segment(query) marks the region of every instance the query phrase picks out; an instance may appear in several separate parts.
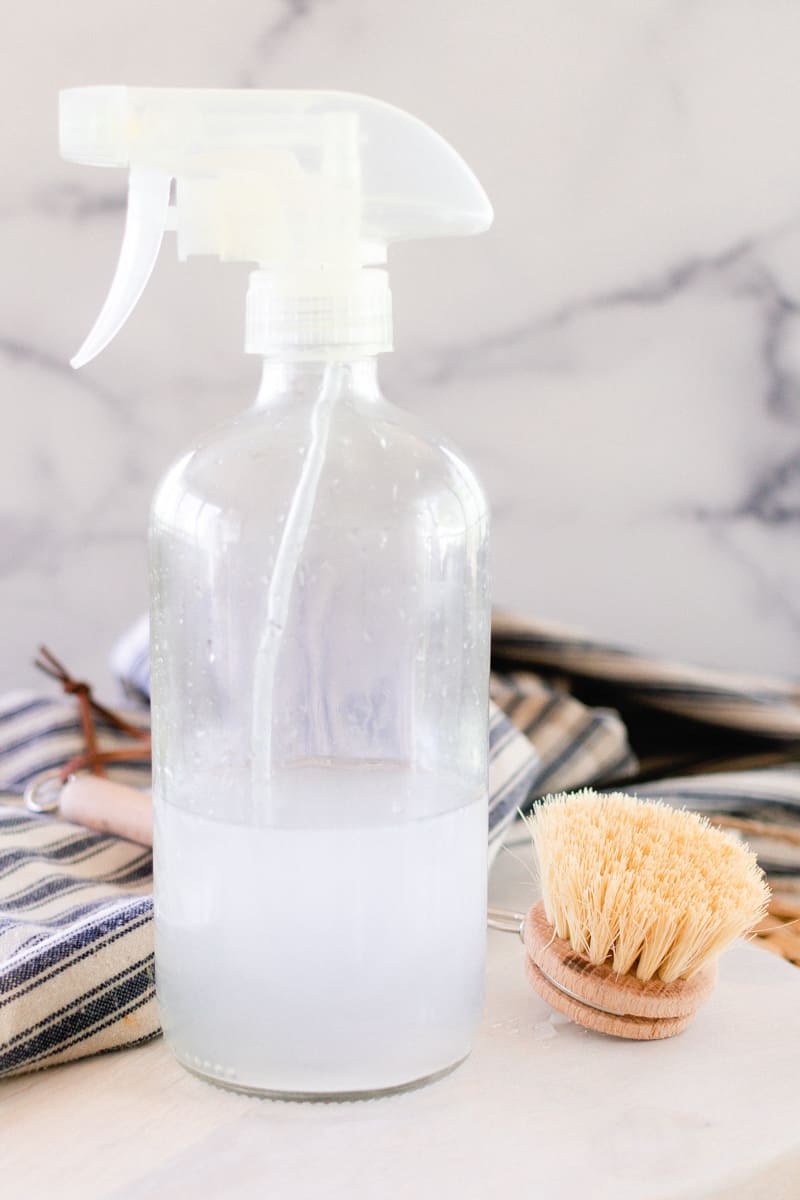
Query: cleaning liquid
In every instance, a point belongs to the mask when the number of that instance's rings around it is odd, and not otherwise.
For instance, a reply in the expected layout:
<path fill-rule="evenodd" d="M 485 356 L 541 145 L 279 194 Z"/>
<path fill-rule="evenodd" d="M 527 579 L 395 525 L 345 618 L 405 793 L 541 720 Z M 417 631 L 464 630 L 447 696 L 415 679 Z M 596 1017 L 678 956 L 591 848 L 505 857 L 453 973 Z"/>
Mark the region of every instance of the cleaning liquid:
<path fill-rule="evenodd" d="M 158 808 L 156 833 L 158 990 L 164 1030 L 181 1062 L 194 1071 L 233 1086 L 303 1095 L 370 1092 L 430 1076 L 467 1055 L 481 1015 L 486 914 L 485 889 L 474 886 L 486 871 L 486 795 L 465 790 L 459 780 L 388 768 L 365 771 L 318 767 L 282 772 L 274 787 L 297 824 L 256 828 L 222 822 L 195 812 L 168 798 Z"/>
<path fill-rule="evenodd" d="M 179 257 L 203 254 L 254 264 L 247 295 L 245 347 L 262 360 L 260 388 L 251 407 L 196 442 L 166 473 L 154 499 L 150 524 L 151 637 L 157 989 L 166 1036 L 185 1066 L 222 1084 L 263 1093 L 329 1097 L 371 1094 L 419 1082 L 452 1067 L 468 1053 L 479 1024 L 485 951 L 490 603 L 487 502 L 475 475 L 447 440 L 382 396 L 376 357 L 392 349 L 391 299 L 385 265 L 388 244 L 409 238 L 476 233 L 491 224 L 491 207 L 473 174 L 451 147 L 417 119 L 370 98 L 339 93 L 98 88 L 67 91 L 61 97 L 61 153 L 80 162 L 129 168 L 128 216 L 119 264 L 105 306 L 72 365 L 83 365 L 101 351 L 122 327 L 148 282 L 166 229 L 177 231 Z"/>

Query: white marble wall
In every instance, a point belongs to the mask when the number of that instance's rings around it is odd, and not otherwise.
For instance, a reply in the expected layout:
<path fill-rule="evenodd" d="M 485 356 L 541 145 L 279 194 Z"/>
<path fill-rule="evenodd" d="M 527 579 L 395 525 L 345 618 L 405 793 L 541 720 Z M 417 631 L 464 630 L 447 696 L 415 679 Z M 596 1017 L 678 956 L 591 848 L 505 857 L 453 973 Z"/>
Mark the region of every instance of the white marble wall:
<path fill-rule="evenodd" d="M 723 665 L 800 674 L 800 5 L 792 0 L 230 0 L 38 1 L 4 11 L 2 242 L 0 376 L 4 397 L 2 496 L 0 687 L 29 684 L 31 650 L 44 638 L 77 670 L 101 681 L 114 635 L 145 605 L 143 532 L 149 495 L 159 474 L 195 431 L 250 402 L 258 366 L 240 353 L 245 269 L 196 262 L 179 268 L 170 246 L 134 319 L 108 352 L 78 375 L 66 365 L 104 298 L 121 234 L 124 180 L 117 174 L 63 165 L 55 147 L 57 88 L 90 83 L 338 88 L 373 93 L 416 113 L 448 137 L 476 169 L 496 205 L 496 227 L 482 239 L 398 248 L 393 267 L 397 353 L 383 363 L 386 391 L 438 424 L 473 458 L 494 504 L 496 599 L 523 611 L 572 622 L 649 649 Z"/>

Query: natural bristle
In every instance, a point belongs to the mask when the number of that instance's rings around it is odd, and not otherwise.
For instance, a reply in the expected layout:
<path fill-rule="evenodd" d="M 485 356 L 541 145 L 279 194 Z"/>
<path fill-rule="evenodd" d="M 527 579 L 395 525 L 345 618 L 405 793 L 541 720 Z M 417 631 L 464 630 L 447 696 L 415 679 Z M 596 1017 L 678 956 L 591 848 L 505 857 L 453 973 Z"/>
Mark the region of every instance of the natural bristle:
<path fill-rule="evenodd" d="M 743 843 L 710 826 L 706 818 L 656 802 L 646 802 L 621 793 L 605 795 L 589 790 L 551 797 L 537 807 L 528 820 L 538 861 L 545 911 L 558 936 L 595 966 L 607 961 L 618 974 L 634 973 L 641 981 L 658 977 L 665 982 L 689 978 L 717 956 L 737 937 L 749 931 L 767 909 L 770 892 L 754 854 Z"/>

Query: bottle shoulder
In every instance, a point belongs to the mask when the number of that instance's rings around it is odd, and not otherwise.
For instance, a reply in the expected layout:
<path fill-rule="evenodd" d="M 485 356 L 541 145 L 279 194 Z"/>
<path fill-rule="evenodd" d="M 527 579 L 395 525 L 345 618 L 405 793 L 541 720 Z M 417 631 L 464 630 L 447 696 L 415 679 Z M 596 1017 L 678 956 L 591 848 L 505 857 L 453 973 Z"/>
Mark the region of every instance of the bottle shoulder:
<path fill-rule="evenodd" d="M 486 519 L 488 507 L 482 486 L 458 449 L 420 418 L 382 398 L 365 400 L 345 396 L 333 404 L 326 430 L 319 503 L 333 522 L 338 512 L 343 520 L 351 520 L 354 508 L 384 520 L 388 509 L 395 513 L 404 507 L 427 510 L 431 520 L 459 529 Z M 173 524 L 182 508 L 184 515 L 202 505 L 206 521 L 216 514 L 262 510 L 266 513 L 284 508 L 296 487 L 312 441 L 313 407 L 292 402 L 251 409 L 206 434 L 169 468 L 157 490 L 153 504 L 153 518 Z"/>

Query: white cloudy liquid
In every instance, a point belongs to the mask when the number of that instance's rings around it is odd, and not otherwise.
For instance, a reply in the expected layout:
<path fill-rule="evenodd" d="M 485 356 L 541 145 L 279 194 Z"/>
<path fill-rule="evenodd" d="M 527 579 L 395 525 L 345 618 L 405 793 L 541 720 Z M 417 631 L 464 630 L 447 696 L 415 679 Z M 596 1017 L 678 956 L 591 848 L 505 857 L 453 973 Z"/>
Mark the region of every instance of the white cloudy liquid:
<path fill-rule="evenodd" d="M 317 767 L 286 771 L 276 780 L 278 824 L 257 826 L 224 823 L 161 801 L 156 808 L 156 963 L 158 996 L 165 1033 L 179 1059 L 187 1066 L 233 1087 L 299 1094 L 342 1094 L 380 1090 L 420 1080 L 455 1064 L 469 1052 L 482 1010 L 486 915 L 487 800 L 451 778 L 396 769 L 341 769 Z"/>

